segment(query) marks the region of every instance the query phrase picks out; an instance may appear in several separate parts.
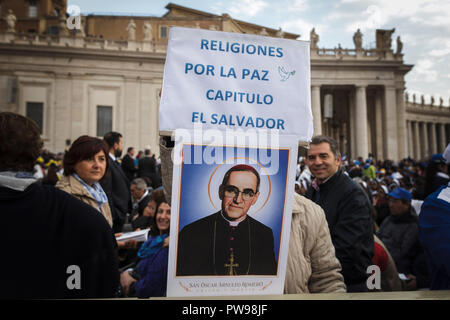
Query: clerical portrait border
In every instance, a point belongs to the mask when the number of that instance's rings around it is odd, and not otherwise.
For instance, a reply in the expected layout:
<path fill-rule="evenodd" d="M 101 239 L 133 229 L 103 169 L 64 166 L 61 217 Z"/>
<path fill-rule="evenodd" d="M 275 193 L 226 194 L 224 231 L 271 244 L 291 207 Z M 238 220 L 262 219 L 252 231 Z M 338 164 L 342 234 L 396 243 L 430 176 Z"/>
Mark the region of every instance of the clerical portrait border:
<path fill-rule="evenodd" d="M 207 174 L 208 178 L 208 197 L 212 208 L 201 215 L 195 214 L 195 219 L 183 219 L 183 204 L 185 201 L 183 195 L 186 188 L 183 188 L 183 177 L 187 170 L 192 164 L 184 164 L 186 147 L 211 147 L 211 145 L 206 145 L 190 143 L 184 143 L 182 149 L 182 155 L 183 163 L 181 166 L 179 185 L 179 195 L 178 200 L 179 206 L 176 214 L 178 215 L 177 224 L 177 241 L 179 233 L 183 227 L 189 223 L 200 219 L 221 208 L 214 205 L 211 194 L 215 188 L 211 186 L 214 174 L 218 176 L 217 180 L 221 182 L 223 174 L 221 178 L 218 168 L 224 167 L 224 171 L 228 170 L 230 167 L 239 163 L 246 163 L 260 168 L 260 172 L 265 172 L 261 177 L 261 188 L 267 183 L 265 191 L 261 190 L 261 203 L 256 202 L 255 206 L 256 210 L 249 211 L 249 215 L 261 222 L 258 213 L 263 210 L 265 206 L 276 200 L 270 199 L 276 196 L 272 191 L 272 186 L 271 175 L 268 174 L 265 166 L 260 163 L 256 160 L 249 157 L 238 157 L 226 158 L 223 163 L 206 165 L 210 168 L 214 168 L 211 174 Z M 274 244 L 277 274 L 279 273 L 279 266 L 280 250 L 282 243 L 281 237 L 283 230 L 284 211 L 286 206 L 287 186 L 287 179 L 289 171 L 289 161 L 291 150 L 288 148 L 263 148 L 278 153 L 278 158 L 280 169 L 274 176 L 278 176 L 278 189 L 280 186 L 280 181 L 284 183 L 283 188 L 283 195 L 282 199 L 278 200 L 279 205 L 275 206 L 280 214 L 278 215 L 271 213 L 265 215 L 273 217 L 271 219 L 263 219 L 265 225 L 271 228 L 274 235 Z M 259 151 L 260 148 L 246 146 L 222 145 L 218 145 L 214 148 L 234 149 L 233 154 L 239 153 L 238 149 L 245 150 L 246 153 L 250 153 L 250 149 L 255 149 Z M 279 161 L 280 153 L 285 152 L 283 162 Z M 228 275 L 216 275 L 213 277 L 231 277 Z M 184 277 L 176 275 L 176 262 L 175 265 L 175 278 Z M 178 247 L 177 245 L 175 256 L 177 262 Z M 209 275 L 199 275 L 199 277 L 212 277 Z M 190 181 L 190 185 L 195 185 L 195 182 Z M 235 161 L 229 164 L 230 160 Z M 246 276 L 241 274 L 239 277 Z M 274 221 L 278 217 L 278 221 Z M 191 201 L 197 203 L 197 201 Z"/>
<path fill-rule="evenodd" d="M 294 136 L 284 136 L 275 144 L 259 144 L 255 142 L 211 143 L 195 140 L 193 131 L 188 134 L 180 130 L 175 133 L 175 145 L 172 157 L 174 163 L 172 187 L 172 210 L 168 278 L 167 297 L 256 295 L 283 294 L 288 252 L 293 201 L 296 160 L 298 149 L 298 138 Z M 192 235 L 202 234 L 199 230 L 205 230 L 203 225 L 199 228 L 198 220 L 208 221 L 209 225 L 206 229 L 212 231 L 215 221 L 219 224 L 222 205 L 223 194 L 218 191 L 225 174 L 233 165 L 223 165 L 225 160 L 239 158 L 240 163 L 252 164 L 249 159 L 254 159 L 253 166 L 258 167 L 256 163 L 260 162 L 267 172 L 262 169 L 258 170 L 261 179 L 259 196 L 247 212 L 252 217 L 259 222 L 254 225 L 264 225 L 262 229 L 272 229 L 274 243 L 272 257 L 276 256 L 276 261 L 265 270 L 254 271 L 248 266 L 247 272 L 239 270 L 232 275 L 223 275 L 224 269 L 216 271 L 205 265 L 210 270 L 203 275 L 202 270 L 187 270 L 196 265 L 189 262 L 177 270 L 177 260 L 179 255 L 193 251 L 204 243 L 212 243 L 211 240 L 205 241 L 203 237 L 189 244 L 189 249 L 178 247 L 180 237 L 187 237 L 192 239 Z M 212 249 L 207 245 L 196 253 L 195 259 L 202 259 L 202 253 Z M 182 228 L 191 223 L 196 227 L 188 232 L 179 233 Z M 272 252 L 272 248 L 265 251 L 260 249 L 268 247 L 258 240 L 261 245 L 257 252 Z M 252 266 L 264 266 L 267 264 L 253 261 Z M 268 239 L 267 234 L 255 237 L 258 239 Z M 278 219 L 277 224 L 266 219 Z M 256 157 L 249 151 L 260 152 Z M 268 154 L 269 160 L 264 156 L 264 151 Z M 213 239 L 211 233 L 206 239 Z M 258 254 L 251 259 L 259 259 Z M 269 191 L 271 196 L 266 202 Z M 273 166 L 272 161 L 280 167 Z M 226 151 L 231 151 L 232 157 Z M 218 166 L 215 175 L 212 174 Z M 211 190 L 208 195 L 208 185 Z M 186 199 L 192 202 L 187 204 Z M 194 152 L 195 146 L 198 152 Z M 239 189 L 245 186 L 239 185 Z"/>

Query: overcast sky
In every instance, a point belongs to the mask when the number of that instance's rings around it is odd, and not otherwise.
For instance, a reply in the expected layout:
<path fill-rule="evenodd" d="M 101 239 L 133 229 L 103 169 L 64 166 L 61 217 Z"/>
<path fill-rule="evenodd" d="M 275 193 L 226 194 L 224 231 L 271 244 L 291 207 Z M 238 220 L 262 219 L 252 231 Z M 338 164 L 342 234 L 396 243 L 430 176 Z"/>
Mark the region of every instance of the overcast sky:
<path fill-rule="evenodd" d="M 375 47 L 375 29 L 395 29 L 392 39 L 392 49 L 396 49 L 396 39 L 399 35 L 403 43 L 404 62 L 415 67 L 406 75 L 406 91 L 410 93 L 410 100 L 413 93 L 416 93 L 418 102 L 421 94 L 425 94 L 425 101 L 429 102 L 432 94 L 435 99 L 435 104 L 439 104 L 439 98 L 443 97 L 445 106 L 449 106 L 450 92 L 450 0 L 311 0 L 179 0 L 172 3 L 215 14 L 228 13 L 233 18 L 276 29 L 280 27 L 285 31 L 300 34 L 300 40 L 309 40 L 310 31 L 314 27 L 320 38 L 318 45 L 322 48 L 336 48 L 340 43 L 343 48 L 354 48 L 352 36 L 359 27 L 363 35 L 363 48 Z M 78 5 L 83 14 L 95 13 L 100 14 L 161 16 L 167 12 L 166 5 L 171 1 L 165 0 L 132 0 L 122 1 L 100 0 L 69 0 L 68 4 Z"/>

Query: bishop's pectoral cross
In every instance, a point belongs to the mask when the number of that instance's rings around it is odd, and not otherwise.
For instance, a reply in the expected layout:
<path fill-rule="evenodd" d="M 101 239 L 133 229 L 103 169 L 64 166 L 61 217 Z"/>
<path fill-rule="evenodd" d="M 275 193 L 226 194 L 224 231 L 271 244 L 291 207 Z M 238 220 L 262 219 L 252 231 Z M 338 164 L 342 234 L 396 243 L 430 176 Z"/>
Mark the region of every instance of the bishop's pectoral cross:
<path fill-rule="evenodd" d="M 234 262 L 234 253 L 232 252 L 229 259 L 231 261 L 227 264 L 224 264 L 224 266 L 229 268 L 228 275 L 237 275 L 235 268 L 239 266 L 239 264 L 235 263 Z"/>

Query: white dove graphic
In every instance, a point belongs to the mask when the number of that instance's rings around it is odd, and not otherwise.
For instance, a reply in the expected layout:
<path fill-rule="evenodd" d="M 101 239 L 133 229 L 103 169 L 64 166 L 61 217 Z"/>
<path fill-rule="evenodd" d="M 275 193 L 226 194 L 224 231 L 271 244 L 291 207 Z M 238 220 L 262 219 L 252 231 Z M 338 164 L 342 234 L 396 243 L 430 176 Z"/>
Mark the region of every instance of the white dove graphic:
<path fill-rule="evenodd" d="M 295 70 L 290 72 L 287 72 L 284 68 L 284 67 L 279 66 L 278 69 L 278 71 L 281 77 L 281 81 L 286 81 L 290 76 L 295 74 Z"/>

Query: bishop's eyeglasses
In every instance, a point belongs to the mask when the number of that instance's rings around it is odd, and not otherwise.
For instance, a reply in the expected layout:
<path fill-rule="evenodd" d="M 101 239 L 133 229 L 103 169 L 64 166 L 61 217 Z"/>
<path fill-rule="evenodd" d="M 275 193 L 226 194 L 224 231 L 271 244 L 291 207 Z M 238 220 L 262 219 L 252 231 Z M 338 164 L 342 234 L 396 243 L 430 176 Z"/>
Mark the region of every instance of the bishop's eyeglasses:
<path fill-rule="evenodd" d="M 255 191 L 249 188 L 247 188 L 242 191 L 239 190 L 236 186 L 232 185 L 226 185 L 224 189 L 224 195 L 227 197 L 232 198 L 234 199 L 238 197 L 240 192 L 242 194 L 242 198 L 244 201 L 248 201 L 249 200 L 255 195 Z"/>

